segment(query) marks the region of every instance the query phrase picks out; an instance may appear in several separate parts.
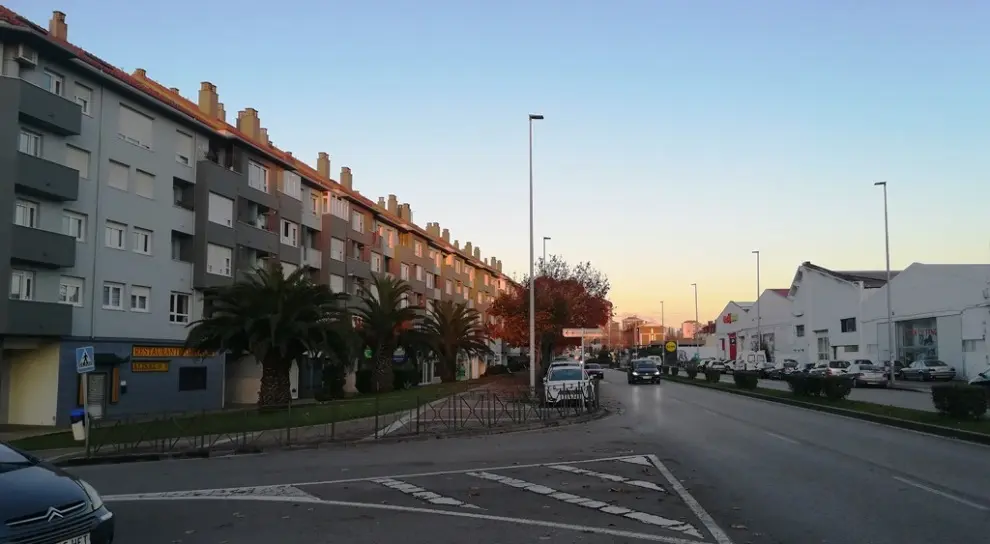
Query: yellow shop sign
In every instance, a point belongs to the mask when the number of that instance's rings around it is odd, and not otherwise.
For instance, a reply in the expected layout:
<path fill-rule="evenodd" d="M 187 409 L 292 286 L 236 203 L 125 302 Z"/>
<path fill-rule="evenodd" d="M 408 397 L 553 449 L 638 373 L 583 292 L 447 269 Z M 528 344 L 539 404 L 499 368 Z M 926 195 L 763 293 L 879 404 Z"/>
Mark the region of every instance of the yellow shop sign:
<path fill-rule="evenodd" d="M 216 356 L 215 352 L 187 349 L 181 347 L 159 346 L 132 346 L 132 357 L 137 358 L 206 358 Z"/>
<path fill-rule="evenodd" d="M 136 361 L 131 363 L 131 371 L 136 373 L 141 372 L 169 372 L 169 361 Z"/>

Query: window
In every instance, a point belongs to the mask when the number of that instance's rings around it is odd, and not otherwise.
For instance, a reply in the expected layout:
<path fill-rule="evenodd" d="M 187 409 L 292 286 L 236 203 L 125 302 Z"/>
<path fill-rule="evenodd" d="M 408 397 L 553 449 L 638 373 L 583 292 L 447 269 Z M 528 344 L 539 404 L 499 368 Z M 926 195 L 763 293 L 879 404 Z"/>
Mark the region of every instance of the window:
<path fill-rule="evenodd" d="M 483 276 L 483 282 L 485 286 L 489 286 L 490 284 L 490 276 L 486 273 L 484 273 Z"/>
<path fill-rule="evenodd" d="M 985 349 L 985 341 L 981 339 L 972 339 L 970 340 L 963 340 L 962 348 L 964 353 L 971 353 L 980 352 Z"/>
<path fill-rule="evenodd" d="M 178 391 L 199 391 L 207 389 L 207 367 L 203 366 L 187 366 L 179 368 L 178 379 Z"/>
<path fill-rule="evenodd" d="M 401 263 L 400 266 L 400 279 L 405 280 L 409 280 L 409 265 L 405 264 L 406 263 Z"/>
<path fill-rule="evenodd" d="M 320 195 L 316 193 L 311 193 L 310 198 L 311 212 L 317 215 L 321 215 L 321 205 L 322 199 Z"/>
<path fill-rule="evenodd" d="M 484 295 L 482 292 L 478 292 L 477 295 L 477 303 L 479 304 L 483 304 L 484 300 Z"/>
<path fill-rule="evenodd" d="M 342 276 L 331 274 L 329 278 L 329 286 L 332 292 L 337 293 L 342 293 L 344 290 L 344 279 Z"/>
<path fill-rule="evenodd" d="M 50 92 L 57 95 L 62 96 L 64 92 L 64 77 L 50 70 L 44 70 L 44 76 L 43 76 L 45 88 Z"/>
<path fill-rule="evenodd" d="M 299 225 L 293 222 L 282 220 L 281 239 L 282 244 L 294 247 L 298 247 Z"/>
<path fill-rule="evenodd" d="M 134 286 L 132 285 L 130 289 L 130 310 L 136 312 L 150 312 L 150 304 L 151 288 L 143 286 Z"/>
<path fill-rule="evenodd" d="M 37 157 L 41 157 L 42 153 L 42 138 L 39 134 L 21 129 L 19 137 L 19 151 L 26 154 Z"/>
<path fill-rule="evenodd" d="M 424 271 L 423 267 L 420 265 L 415 265 L 415 276 L 417 281 L 423 281 Z"/>
<path fill-rule="evenodd" d="M 123 104 L 120 105 L 118 124 L 118 134 L 121 139 L 138 146 L 148 149 L 152 149 L 153 120 L 152 118 L 138 111 Z"/>
<path fill-rule="evenodd" d="M 297 200 L 301 200 L 301 179 L 299 175 L 293 172 L 287 170 L 283 171 L 281 192 Z"/>
<path fill-rule="evenodd" d="M 453 284 L 451 280 L 447 279 L 445 283 L 445 290 L 446 294 L 450 295 L 453 294 Z"/>
<path fill-rule="evenodd" d="M 75 85 L 75 102 L 80 105 L 83 114 L 91 117 L 92 113 L 91 109 L 93 94 L 93 90 L 77 82 Z"/>
<path fill-rule="evenodd" d="M 294 264 L 285 262 L 281 262 L 281 269 L 284 278 L 289 276 L 298 270 L 298 266 Z"/>
<path fill-rule="evenodd" d="M 846 318 L 840 320 L 841 332 L 846 333 L 856 332 L 856 318 Z"/>
<path fill-rule="evenodd" d="M 105 245 L 110 248 L 119 249 L 125 249 L 125 241 L 126 225 L 110 221 L 107 221 L 105 227 Z"/>
<path fill-rule="evenodd" d="M 229 227 L 233 226 L 232 225 L 234 204 L 233 200 L 210 191 L 208 199 L 208 221 Z"/>
<path fill-rule="evenodd" d="M 122 310 L 123 308 L 122 304 L 124 285 L 120 283 L 110 282 L 104 282 L 102 298 L 102 306 L 104 309 L 115 310 Z"/>
<path fill-rule="evenodd" d="M 85 179 L 89 179 L 90 173 L 90 153 L 84 150 L 71 146 L 67 146 L 66 163 L 67 166 L 76 170 L 79 172 L 80 178 Z"/>
<path fill-rule="evenodd" d="M 455 273 L 460 274 L 462 271 L 462 262 L 459 260 L 455 259 L 454 262 Z"/>
<path fill-rule="evenodd" d="M 372 272 L 380 273 L 382 270 L 382 256 L 376 253 L 371 253 L 370 267 Z"/>
<path fill-rule="evenodd" d="M 207 272 L 212 274 L 230 277 L 231 275 L 232 248 L 212 244 L 208 244 L 207 251 Z"/>
<path fill-rule="evenodd" d="M 263 192 L 268 192 L 268 169 L 253 161 L 249 161 L 249 171 L 248 182 L 249 186 Z"/>
<path fill-rule="evenodd" d="M 82 306 L 84 287 L 84 281 L 82 278 L 63 276 L 60 279 L 59 303 L 80 307 Z"/>
<path fill-rule="evenodd" d="M 426 276 L 426 286 L 431 289 L 435 287 L 435 283 L 434 280 L 435 276 L 431 273 L 427 273 Z"/>
<path fill-rule="evenodd" d="M 805 326 L 803 325 L 796 325 L 795 328 L 795 336 L 798 337 L 804 337 L 805 333 Z"/>
<path fill-rule="evenodd" d="M 339 218 L 347 220 L 349 217 L 349 202 L 340 197 L 331 197 L 331 203 L 330 210 L 331 214 Z"/>
<path fill-rule="evenodd" d="M 185 293 L 173 292 L 170 295 L 169 322 L 175 324 L 188 324 L 190 320 L 190 305 L 191 295 Z"/>
<path fill-rule="evenodd" d="M 364 223 L 364 216 L 356 211 L 352 211 L 351 218 L 351 225 L 353 230 L 360 232 L 365 232 Z"/>
<path fill-rule="evenodd" d="M 465 269 L 470 281 L 473 282 L 475 278 L 475 270 L 474 268 L 470 266 L 466 266 Z"/>
<path fill-rule="evenodd" d="M 414 245 L 414 252 L 415 256 L 420 257 L 424 256 L 423 255 L 423 246 L 421 242 L 415 240 Z"/>
<path fill-rule="evenodd" d="M 133 230 L 133 251 L 137 253 L 148 255 L 152 255 L 152 231 L 135 227 Z"/>
<path fill-rule="evenodd" d="M 434 254 L 433 259 L 437 268 L 441 268 L 442 256 L 440 252 L 434 252 Z"/>
<path fill-rule="evenodd" d="M 35 278 L 35 273 L 32 271 L 13 269 L 11 273 L 10 298 L 22 300 L 33 300 L 33 290 Z"/>
<path fill-rule="evenodd" d="M 135 194 L 142 197 L 150 199 L 154 199 L 154 192 L 155 176 L 140 170 L 136 170 L 135 177 Z"/>
<path fill-rule="evenodd" d="M 187 166 L 191 166 L 194 147 L 194 140 L 192 136 L 180 131 L 176 131 L 176 152 L 175 157 L 177 162 Z"/>
<path fill-rule="evenodd" d="M 121 163 L 116 162 L 111 160 L 109 161 L 108 186 L 124 191 L 128 191 L 129 166 Z"/>
<path fill-rule="evenodd" d="M 330 257 L 335 260 L 340 261 L 344 261 L 344 251 L 345 245 L 344 241 L 336 238 L 331 238 L 330 243 Z"/>
<path fill-rule="evenodd" d="M 62 226 L 62 233 L 71 236 L 80 242 L 85 242 L 86 234 L 86 222 L 87 218 L 85 215 L 65 210 L 67 211 L 63 211 Z"/>
<path fill-rule="evenodd" d="M 38 228 L 39 216 L 39 205 L 33 202 L 21 199 L 16 199 L 14 223 L 18 225 L 31 228 Z"/>

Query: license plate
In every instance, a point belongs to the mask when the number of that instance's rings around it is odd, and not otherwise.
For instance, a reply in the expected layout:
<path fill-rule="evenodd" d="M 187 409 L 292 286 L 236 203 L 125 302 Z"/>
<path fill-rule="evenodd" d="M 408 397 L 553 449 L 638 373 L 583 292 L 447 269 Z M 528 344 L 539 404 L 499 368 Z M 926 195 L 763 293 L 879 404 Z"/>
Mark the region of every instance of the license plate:
<path fill-rule="evenodd" d="M 56 543 L 59 544 L 91 544 L 90 534 L 85 534 L 78 536 Z"/>

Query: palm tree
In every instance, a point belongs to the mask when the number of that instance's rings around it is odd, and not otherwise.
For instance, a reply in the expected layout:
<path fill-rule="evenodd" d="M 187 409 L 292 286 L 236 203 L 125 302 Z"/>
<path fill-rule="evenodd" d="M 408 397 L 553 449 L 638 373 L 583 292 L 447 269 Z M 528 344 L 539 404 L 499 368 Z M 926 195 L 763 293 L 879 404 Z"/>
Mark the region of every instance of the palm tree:
<path fill-rule="evenodd" d="M 286 277 L 276 263 L 250 273 L 245 279 L 231 285 L 212 289 L 205 294 L 204 317 L 190 324 L 186 344 L 189 349 L 225 352 L 237 355 L 249 353 L 263 366 L 258 402 L 262 406 L 286 404 L 290 401 L 289 371 L 293 361 L 298 361 L 307 353 L 346 353 L 348 316 L 344 302 L 347 297 L 332 292 L 327 285 L 312 283 L 303 267 Z"/>
<path fill-rule="evenodd" d="M 471 356 L 484 356 L 491 355 L 490 340 L 479 312 L 463 303 L 446 300 L 437 302 L 421 322 L 418 331 L 419 340 L 424 343 L 440 365 L 442 382 L 456 381 L 456 371 L 457 359 L 460 354 Z"/>
<path fill-rule="evenodd" d="M 398 347 L 409 343 L 419 316 L 416 307 L 404 305 L 412 292 L 410 287 L 406 282 L 387 275 L 374 275 L 370 286 L 362 291 L 359 302 L 351 311 L 360 321 L 356 331 L 365 347 L 371 349 L 375 388 L 376 392 L 387 392 L 393 390 L 393 356 Z"/>

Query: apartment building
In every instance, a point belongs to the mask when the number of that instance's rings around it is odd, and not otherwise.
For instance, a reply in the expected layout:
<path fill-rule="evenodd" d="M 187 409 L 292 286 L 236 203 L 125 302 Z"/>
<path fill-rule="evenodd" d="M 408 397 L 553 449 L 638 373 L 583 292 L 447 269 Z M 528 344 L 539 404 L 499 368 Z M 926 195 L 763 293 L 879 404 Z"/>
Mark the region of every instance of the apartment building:
<path fill-rule="evenodd" d="M 180 348 L 188 326 L 202 315 L 202 289 L 230 284 L 266 261 L 276 260 L 287 273 L 301 267 L 334 290 L 357 294 L 374 273 L 389 273 L 409 280 L 416 296 L 407 303 L 426 307 L 436 299 L 473 300 L 483 312 L 507 282 L 496 259 L 482 260 L 478 249 L 449 242 L 449 232 L 416 227 L 409 204 L 399 204 L 395 196 L 376 204 L 354 190 L 350 168 L 341 168 L 338 182 L 330 178 L 330 156 L 321 152 L 314 169 L 273 145 L 254 108 L 245 108 L 230 123 L 214 84 L 203 82 L 196 102 L 153 80 L 140 68 L 130 75 L 69 44 L 65 15 L 55 11 L 46 31 L 0 6 L 0 157 L 14 181 L 0 186 L 0 200 L 12 210 L 13 221 L 0 222 L 0 281 L 10 281 L 10 297 L 0 297 L 0 424 L 52 425 L 66 423 L 70 410 L 81 405 L 81 381 L 75 371 L 75 348 L 94 345 L 97 368 L 88 381 L 89 410 L 97 417 L 177 410 L 217 409 L 227 402 L 254 402 L 261 370 L 253 361 L 226 361 L 222 354 L 189 353 Z"/>

